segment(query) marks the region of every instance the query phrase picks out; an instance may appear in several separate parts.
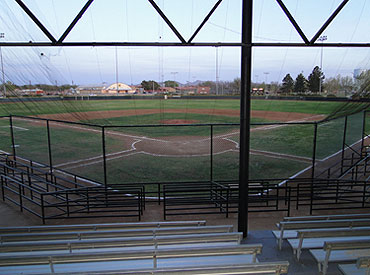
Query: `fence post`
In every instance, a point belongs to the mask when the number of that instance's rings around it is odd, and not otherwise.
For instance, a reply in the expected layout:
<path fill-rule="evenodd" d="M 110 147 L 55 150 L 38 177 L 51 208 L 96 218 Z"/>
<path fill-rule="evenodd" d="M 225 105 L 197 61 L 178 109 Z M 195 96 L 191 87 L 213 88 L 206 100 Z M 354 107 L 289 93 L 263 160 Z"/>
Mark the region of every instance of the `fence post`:
<path fill-rule="evenodd" d="M 44 198 L 44 194 L 41 193 L 41 204 L 42 220 L 43 224 L 45 224 L 45 213 Z"/>
<path fill-rule="evenodd" d="M 315 122 L 314 127 L 314 131 L 313 146 L 312 161 L 311 178 L 313 180 L 315 176 L 315 168 L 316 156 L 317 140 L 317 136 L 318 124 L 319 123 Z"/>
<path fill-rule="evenodd" d="M 213 179 L 213 123 L 210 127 L 210 180 L 212 183 Z"/>
<path fill-rule="evenodd" d="M 4 180 L 2 176 L 0 176 L 1 180 L 0 179 L 1 183 L 1 188 L 2 196 L 2 200 L 5 201 L 5 191 L 4 184 Z"/>
<path fill-rule="evenodd" d="M 313 207 L 314 189 L 313 184 L 314 186 L 315 169 L 316 155 L 317 137 L 318 124 L 319 123 L 315 122 L 314 127 L 314 137 L 313 146 L 312 165 L 311 174 L 310 193 L 310 213 L 312 216 Z"/>
<path fill-rule="evenodd" d="M 344 129 L 342 144 L 342 148 L 341 165 L 341 174 L 343 174 L 344 158 L 346 139 L 347 123 L 348 116 L 345 116 Z"/>
<path fill-rule="evenodd" d="M 49 120 L 47 120 L 47 133 L 48 147 L 49 163 L 50 170 L 51 176 L 51 181 L 52 183 L 53 171 L 52 154 L 51 149 L 51 144 L 50 131 Z"/>
<path fill-rule="evenodd" d="M 11 138 L 12 148 L 12 152 L 14 160 L 16 160 L 16 155 L 15 142 L 14 137 L 13 126 L 13 122 L 12 115 L 10 115 L 9 118 L 10 128 Z"/>
<path fill-rule="evenodd" d="M 366 126 L 366 111 L 367 110 L 363 111 L 363 115 L 362 128 L 362 136 L 361 143 L 360 154 L 360 158 L 366 157 L 366 154 L 364 155 L 364 141 L 366 133 L 365 134 Z M 366 153 L 366 149 L 365 151 Z"/>
<path fill-rule="evenodd" d="M 105 128 L 106 127 L 102 126 L 102 143 L 103 159 L 103 163 L 104 179 L 104 183 L 105 191 L 107 191 L 107 176 L 106 159 L 106 152 L 105 135 Z"/>

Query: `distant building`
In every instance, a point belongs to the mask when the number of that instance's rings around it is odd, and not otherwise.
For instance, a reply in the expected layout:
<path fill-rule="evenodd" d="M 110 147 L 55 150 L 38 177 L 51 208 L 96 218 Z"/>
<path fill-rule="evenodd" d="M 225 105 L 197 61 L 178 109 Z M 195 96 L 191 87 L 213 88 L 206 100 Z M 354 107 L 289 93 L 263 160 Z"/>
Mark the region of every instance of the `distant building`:
<path fill-rule="evenodd" d="M 45 91 L 44 91 L 40 89 L 24 89 L 22 90 L 17 90 L 17 92 L 21 95 L 35 96 L 36 95 L 41 96 L 39 95 L 44 95 L 46 94 Z"/>
<path fill-rule="evenodd" d="M 197 90 L 197 94 L 210 94 L 211 87 L 198 87 Z"/>
<path fill-rule="evenodd" d="M 195 94 L 197 91 L 197 87 L 191 86 L 186 86 L 182 87 L 176 87 L 176 92 L 182 94 Z"/>
<path fill-rule="evenodd" d="M 103 89 L 104 89 L 104 86 L 94 85 L 81 85 L 76 88 L 76 93 L 79 94 L 83 94 L 87 95 L 92 94 L 101 94 Z"/>
<path fill-rule="evenodd" d="M 175 93 L 176 91 L 176 89 L 171 87 L 161 87 L 158 89 L 160 93 Z"/>
<path fill-rule="evenodd" d="M 134 94 L 136 90 L 133 88 L 123 83 L 115 83 L 106 88 L 102 89 L 102 93 L 115 94 Z"/>

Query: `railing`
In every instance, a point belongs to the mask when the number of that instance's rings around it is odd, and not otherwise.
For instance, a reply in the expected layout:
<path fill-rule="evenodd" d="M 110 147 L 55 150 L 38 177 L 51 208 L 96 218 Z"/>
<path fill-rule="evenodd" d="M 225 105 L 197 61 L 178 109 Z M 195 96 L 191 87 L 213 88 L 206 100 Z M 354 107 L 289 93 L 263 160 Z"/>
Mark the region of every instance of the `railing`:
<path fill-rule="evenodd" d="M 45 193 L 42 195 L 43 207 L 43 220 L 52 219 L 75 218 L 96 218 L 119 217 L 137 217 L 139 221 L 143 212 L 142 189 L 138 188 L 128 187 L 116 189 L 100 187 L 86 187 L 84 188 L 72 189 L 54 192 Z M 53 202 L 53 197 L 61 197 L 65 199 Z"/>

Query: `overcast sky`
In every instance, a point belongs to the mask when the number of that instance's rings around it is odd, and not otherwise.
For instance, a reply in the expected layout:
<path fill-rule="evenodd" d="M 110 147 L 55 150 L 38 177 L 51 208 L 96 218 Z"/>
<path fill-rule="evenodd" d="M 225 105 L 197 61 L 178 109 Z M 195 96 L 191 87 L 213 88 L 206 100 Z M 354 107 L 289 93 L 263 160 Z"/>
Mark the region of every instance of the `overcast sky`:
<path fill-rule="evenodd" d="M 52 83 L 99 84 L 104 82 L 111 83 L 116 82 L 116 60 L 118 64 L 118 81 L 136 85 L 143 80 L 175 80 L 184 83 L 196 80 L 216 80 L 216 70 L 220 80 L 232 80 L 240 75 L 240 48 L 172 48 L 106 47 L 64 48 L 3 48 L 4 67 L 7 79 L 18 84 L 33 83 Z M 147 0 L 95 0 L 65 41 L 120 41 L 143 42 L 178 42 L 177 38 L 159 16 Z M 298 73 L 303 72 L 306 77 L 316 65 L 320 65 L 321 48 L 255 48 L 253 54 L 253 80 L 260 82 L 280 81 L 288 72 L 295 78 Z M 254 0 L 253 42 L 302 42 L 300 38 L 278 5 L 275 0 Z M 370 42 L 370 0 L 351 0 L 324 33 L 328 38 L 327 42 Z M 193 42 L 239 42 L 241 30 L 241 0 L 224 0 Z M 62 34 L 86 2 L 86 0 L 22 0 L 57 39 Z M 213 0 L 155 0 L 185 39 L 189 38 L 217 1 Z M 48 41 L 46 37 L 19 7 L 14 0 L 1 0 L 0 5 L 0 31 L 5 33 L 4 41 Z M 284 2 L 310 40 L 334 10 L 338 7 L 342 0 L 285 0 Z M 323 70 L 328 78 L 337 74 L 352 75 L 354 68 L 370 68 L 370 48 L 339 49 L 335 48 L 323 48 Z"/>

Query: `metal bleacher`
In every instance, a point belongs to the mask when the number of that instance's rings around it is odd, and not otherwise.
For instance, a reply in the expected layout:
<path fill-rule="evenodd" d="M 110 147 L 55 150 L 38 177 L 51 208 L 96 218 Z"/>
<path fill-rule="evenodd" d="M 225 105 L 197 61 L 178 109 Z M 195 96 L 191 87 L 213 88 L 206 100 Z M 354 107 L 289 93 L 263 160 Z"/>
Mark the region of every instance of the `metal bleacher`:
<path fill-rule="evenodd" d="M 0 228 L 0 274 L 117 274 L 265 274 L 286 274 L 288 270 L 288 262 L 258 262 L 257 257 L 262 251 L 262 244 L 241 244 L 242 234 L 233 231 L 232 226 L 206 226 L 204 221 L 193 221 L 189 222 L 174 222 L 78 225 L 65 226 L 25 227 Z"/>
<path fill-rule="evenodd" d="M 311 254 L 318 266 L 318 271 L 323 275 L 327 274 L 330 263 L 349 263 L 352 265 L 339 265 L 338 268 L 343 274 L 365 274 L 368 262 L 364 259 L 356 265 L 355 263 L 362 257 L 370 257 L 370 218 L 368 213 L 362 214 L 348 214 L 320 216 L 309 216 L 286 218 L 277 225 L 280 231 L 273 231 L 278 243 L 278 247 L 281 251 L 283 240 L 286 240 L 294 252 L 296 260 L 300 261 L 302 251 L 307 250 Z"/>
<path fill-rule="evenodd" d="M 83 180 L 75 175 L 64 172 L 51 170 L 48 166 L 46 166 L 26 160 L 16 160 L 10 155 L 4 154 L 0 156 L 0 176 L 1 196 L 2 200 L 10 202 L 18 206 L 20 211 L 26 211 L 42 219 L 44 225 L 47 220 L 58 219 L 67 219 L 121 217 L 132 217 L 140 220 L 145 206 L 145 191 L 144 186 L 136 185 L 118 185 L 114 188 L 89 181 Z"/>

